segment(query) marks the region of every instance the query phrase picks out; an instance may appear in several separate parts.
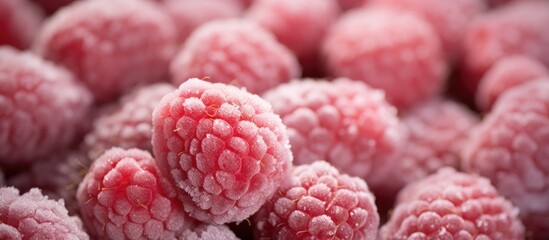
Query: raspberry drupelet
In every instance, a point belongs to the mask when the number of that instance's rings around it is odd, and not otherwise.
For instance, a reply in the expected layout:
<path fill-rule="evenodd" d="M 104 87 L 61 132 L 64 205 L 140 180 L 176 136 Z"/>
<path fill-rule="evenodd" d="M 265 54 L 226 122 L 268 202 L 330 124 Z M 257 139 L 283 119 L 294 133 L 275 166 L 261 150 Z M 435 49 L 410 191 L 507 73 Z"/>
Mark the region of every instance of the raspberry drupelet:
<path fill-rule="evenodd" d="M 378 8 L 366 8 L 348 12 L 341 17 L 331 29 L 325 38 L 322 51 L 327 63 L 328 71 L 335 76 L 348 78 L 363 81 L 375 88 L 380 88 L 386 92 L 387 99 L 399 109 L 404 109 L 426 100 L 440 93 L 444 87 L 446 75 L 446 65 L 440 40 L 431 25 L 416 15 L 402 10 Z"/>
<path fill-rule="evenodd" d="M 463 52 L 464 58 L 460 68 L 462 76 L 459 83 L 463 93 L 472 96 L 476 93 L 479 82 L 488 69 L 501 59 L 515 55 L 523 55 L 538 61 L 549 68 L 549 31 L 546 30 L 549 23 L 549 2 L 545 1 L 518 1 L 493 10 L 481 15 L 472 21 L 466 30 L 463 44 L 464 48 Z"/>
<path fill-rule="evenodd" d="M 497 192 L 488 179 L 481 177 L 458 172 L 451 168 L 444 168 L 434 174 L 405 187 L 399 195 L 399 199 L 390 219 L 380 230 L 380 240 L 401 239 L 502 239 L 517 240 L 524 239 L 524 228 L 518 216 L 519 210 Z"/>
<path fill-rule="evenodd" d="M 439 169 L 446 166 L 456 168 L 460 166 L 461 161 L 461 152 L 466 144 L 472 128 L 476 126 L 479 121 L 477 116 L 470 110 L 456 102 L 445 99 L 437 98 L 421 104 L 401 114 L 401 119 L 404 130 L 404 142 L 395 156 L 394 164 L 391 169 L 385 177 L 383 184 L 373 189 L 378 199 L 382 199 L 391 202 L 396 198 L 396 194 L 408 183 L 421 179 L 435 172 Z"/>
<path fill-rule="evenodd" d="M 89 240 L 89 236 L 83 229 L 81 220 L 75 216 L 69 216 L 67 210 L 64 206 L 63 201 L 56 201 L 42 195 L 39 189 L 35 188 L 26 193 L 20 195 L 18 190 L 13 187 L 2 187 L 0 190 L 0 239 L 20 239 L 24 240 L 39 239 L 49 240 L 62 239 Z"/>
<path fill-rule="evenodd" d="M 341 174 L 332 166 L 328 163 L 323 161 L 316 161 L 315 163 L 298 166 L 293 169 L 289 178 L 279 189 L 276 194 L 253 216 L 255 236 L 257 240 L 265 237 L 275 239 L 352 239 L 375 240 L 378 232 L 379 217 L 375 203 L 374 195 L 370 192 L 365 181 L 359 178 Z"/>
<path fill-rule="evenodd" d="M 193 32 L 172 62 L 170 68 L 173 82 L 178 85 L 190 78 L 202 78 L 207 81 L 225 83 L 245 87 L 250 93 L 261 93 L 268 89 L 276 86 L 300 75 L 300 67 L 295 57 L 288 49 L 278 42 L 271 33 L 254 23 L 239 19 L 233 20 L 219 20 L 204 24 Z"/>
<path fill-rule="evenodd" d="M 242 6 L 235 1 L 221 0 L 187 0 L 183 1 L 179 0 L 166 0 L 161 3 L 163 8 L 173 20 L 177 28 L 178 34 L 178 43 L 183 43 L 187 38 L 195 29 L 203 24 L 216 19 L 237 18 L 243 11 Z"/>
<path fill-rule="evenodd" d="M 76 200 L 76 191 L 92 161 L 82 153 L 78 151 L 66 151 L 68 152 L 57 153 L 42 159 L 37 159 L 29 169 L 9 178 L 8 185 L 13 186 L 25 192 L 35 187 L 41 189 L 42 193 L 52 199 L 63 199 L 67 209 L 70 215 L 77 214 L 79 210 L 79 206 Z"/>
<path fill-rule="evenodd" d="M 463 36 L 469 22 L 475 17 L 481 14 L 487 8 L 485 0 L 454 0 L 450 1 L 430 0 L 371 0 L 372 5 L 397 8 L 415 13 L 431 24 L 442 41 L 445 54 L 449 60 L 458 60 L 462 51 L 462 45 Z"/>
<path fill-rule="evenodd" d="M 10 45 L 19 49 L 25 49 L 30 46 L 40 28 L 44 15 L 38 7 L 33 3 L 26 0 L 2 0 L 0 3 L 0 45 Z"/>
<path fill-rule="evenodd" d="M 273 107 L 274 112 L 280 115 L 287 128 L 295 164 L 304 164 L 311 163 L 317 160 L 325 160 L 334 166 L 343 173 L 364 178 L 371 185 L 382 184 L 383 170 L 391 165 L 389 160 L 399 147 L 401 143 L 401 131 L 396 109 L 386 102 L 383 92 L 379 90 L 371 88 L 362 82 L 343 78 L 330 81 L 306 79 L 293 81 L 266 92 L 263 96 Z"/>
<path fill-rule="evenodd" d="M 273 33 L 279 42 L 283 44 L 297 56 L 302 67 L 304 75 L 321 75 L 323 71 L 319 55 L 319 51 L 321 42 L 329 28 L 336 20 L 340 11 L 336 0 L 294 1 L 296 0 L 263 0 L 255 2 L 249 9 L 246 14 L 246 18 L 258 24 Z"/>
<path fill-rule="evenodd" d="M 186 211 L 193 217 L 204 222 L 220 224 L 244 220 L 258 210 L 267 199 L 272 196 L 285 177 L 292 162 L 292 158 L 286 129 L 278 115 L 274 114 L 269 104 L 258 96 L 226 84 L 206 82 L 198 79 L 191 79 L 181 84 L 178 90 L 165 96 L 153 113 L 153 133 L 152 142 L 157 164 L 164 175 L 168 177 L 177 189 Z"/>
<path fill-rule="evenodd" d="M 169 83 L 157 83 L 137 88 L 127 95 L 122 97 L 119 102 L 105 108 L 106 110 L 99 115 L 94 121 L 92 131 L 87 134 L 84 139 L 84 148 L 91 159 L 95 159 L 105 151 L 112 147 L 129 148 L 137 148 L 152 152 L 151 138 L 152 132 L 152 114 L 155 107 L 159 103 L 163 96 L 177 89 Z"/>
<path fill-rule="evenodd" d="M 160 8 L 155 2 L 144 0 L 97 0 L 95 1 L 79 1 L 72 4 L 55 13 L 46 23 L 40 32 L 33 46 L 34 50 L 45 58 L 65 66 L 75 74 L 93 93 L 98 103 L 104 103 L 114 100 L 133 86 L 163 80 L 168 77 L 168 67 L 176 49 L 176 30 L 172 21 Z"/>
<path fill-rule="evenodd" d="M 541 63 L 531 58 L 523 56 L 514 56 L 504 58 L 498 61 L 489 69 L 481 80 L 476 96 L 477 106 L 481 109 L 486 111 L 491 109 L 498 97 L 508 90 L 518 86 L 545 76 L 549 76 L 549 70 Z"/>
<path fill-rule="evenodd" d="M 77 190 L 77 199 L 80 206 L 80 211 L 82 219 L 91 236 L 98 239 L 175 239 L 184 231 L 190 228 L 195 222 L 185 214 L 182 204 L 176 197 L 176 193 L 167 180 L 160 176 L 154 161 L 150 153 L 137 149 L 126 150 L 118 148 L 112 148 L 96 159 Z"/>
<path fill-rule="evenodd" d="M 521 85 L 506 92 L 499 98 L 491 112 L 484 119 L 478 128 L 473 131 L 471 138 L 463 154 L 463 165 L 465 170 L 476 173 L 489 178 L 502 195 L 509 199 L 519 208 L 521 217 L 530 235 L 537 239 L 547 239 L 549 235 L 549 177 L 549 152 L 546 147 L 549 143 L 549 77 Z"/>
<path fill-rule="evenodd" d="M 81 123 L 85 120 L 92 102 L 92 96 L 85 88 L 77 83 L 71 73 L 30 53 L 20 52 L 9 47 L 0 47 L 0 165 L 7 168 L 26 166 L 35 159 L 43 157 L 65 148 L 72 143 L 78 131 L 83 127 Z"/>

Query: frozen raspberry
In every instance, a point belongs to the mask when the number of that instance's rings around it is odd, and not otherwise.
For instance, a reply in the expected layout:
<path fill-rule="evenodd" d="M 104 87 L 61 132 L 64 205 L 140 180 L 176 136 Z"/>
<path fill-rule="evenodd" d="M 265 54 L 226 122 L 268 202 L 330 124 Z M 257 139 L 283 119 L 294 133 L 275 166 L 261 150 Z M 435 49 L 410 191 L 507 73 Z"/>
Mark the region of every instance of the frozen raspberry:
<path fill-rule="evenodd" d="M 386 92 L 388 100 L 400 109 L 410 107 L 421 101 L 426 100 L 441 92 L 444 85 L 446 74 L 446 69 L 440 41 L 433 29 L 429 24 L 415 15 L 404 11 L 389 9 L 371 8 L 352 11 L 343 15 L 329 32 L 324 42 L 323 51 L 326 58 L 328 70 L 335 75 L 363 81 L 373 87 L 382 89 Z"/>
<path fill-rule="evenodd" d="M 101 114 L 94 122 L 92 131 L 86 135 L 84 142 L 85 148 L 90 158 L 95 159 L 105 151 L 112 147 L 131 148 L 137 148 L 148 151 L 152 151 L 151 139 L 152 131 L 152 114 L 155 107 L 159 103 L 163 96 L 175 90 L 172 85 L 164 83 L 159 83 L 138 88 L 122 98 L 119 103 L 114 104 L 110 109 Z"/>
<path fill-rule="evenodd" d="M 90 238 L 83 229 L 81 220 L 77 217 L 70 217 L 62 201 L 57 201 L 51 200 L 41 194 L 40 190 L 35 188 L 20 196 L 18 189 L 11 187 L 1 187 L 0 192 L 0 239 L 22 239 L 26 240 L 31 239 L 77 239 L 84 240 Z"/>
<path fill-rule="evenodd" d="M 191 79 L 181 84 L 178 90 L 165 96 L 153 113 L 153 129 L 152 144 L 157 163 L 160 169 L 178 188 L 180 197 L 186 210 L 193 217 L 204 222 L 221 224 L 229 222 L 242 221 L 257 211 L 264 202 L 273 195 L 285 177 L 292 161 L 292 157 L 286 130 L 279 116 L 273 113 L 270 105 L 258 96 L 232 86 L 219 83 L 211 83 L 195 79 Z"/>
<path fill-rule="evenodd" d="M 34 2 L 39 5 L 49 14 L 51 14 L 55 12 L 60 8 L 69 4 L 75 1 L 76 0 L 31 0 Z"/>
<path fill-rule="evenodd" d="M 467 141 L 470 131 L 478 122 L 477 116 L 469 110 L 463 106 L 450 100 L 436 99 L 419 105 L 402 115 L 402 121 L 407 133 L 407 137 L 399 152 L 395 157 L 396 161 L 390 172 L 385 177 L 386 181 L 379 187 L 375 189 L 376 195 L 383 196 L 384 200 L 390 201 L 394 200 L 397 192 L 408 183 L 414 181 L 421 179 L 445 166 L 456 167 L 460 167 L 460 154 Z"/>
<path fill-rule="evenodd" d="M 327 162 L 317 161 L 309 165 L 298 166 L 293 169 L 289 180 L 282 185 L 277 192 L 259 211 L 254 217 L 256 239 L 262 239 L 262 237 L 270 237 L 277 239 L 353 239 L 374 240 L 378 232 L 379 218 L 374 198 L 365 181 L 359 178 L 341 174 Z"/>
<path fill-rule="evenodd" d="M 99 239 L 107 238 L 112 239 L 172 239 L 187 229 L 193 222 L 184 212 L 183 207 L 177 199 L 175 191 L 158 172 L 153 158 L 148 152 L 137 149 L 124 150 L 119 148 L 112 148 L 94 161 L 88 173 L 84 178 L 77 191 L 77 199 L 79 203 L 82 218 L 92 236 Z"/>
<path fill-rule="evenodd" d="M 37 6 L 27 0 L 0 0 L 0 45 L 10 45 L 17 48 L 22 49 L 28 48 L 31 44 L 36 34 L 40 28 L 41 23 L 44 17 L 43 14 Z"/>
<path fill-rule="evenodd" d="M 255 24 L 241 20 L 219 20 L 202 25 L 189 37 L 182 49 L 171 63 L 172 81 L 177 85 L 191 78 L 202 78 L 212 81 L 236 85 L 244 87 L 251 93 L 260 93 L 281 83 L 286 82 L 300 74 L 299 64 L 291 52 L 278 42 L 273 35 Z"/>
<path fill-rule="evenodd" d="M 227 226 L 223 225 L 214 225 L 202 224 L 192 230 L 186 230 L 179 239 L 184 240 L 221 240 L 219 239 L 228 240 L 236 240 L 240 239 L 235 236 L 235 235 Z"/>
<path fill-rule="evenodd" d="M 43 194 L 47 195 L 51 199 L 63 199 L 67 209 L 71 215 L 78 213 L 79 206 L 76 200 L 76 190 L 83 178 L 91 162 L 84 154 L 76 151 L 70 151 L 63 153 L 53 155 L 36 161 L 29 170 L 9 178 L 9 185 L 15 187 L 24 192 L 28 191 L 32 188 L 40 188 Z"/>
<path fill-rule="evenodd" d="M 28 164 L 34 159 L 44 156 L 66 147 L 71 144 L 81 123 L 85 118 L 92 101 L 92 96 L 85 88 L 77 84 L 72 75 L 67 71 L 41 59 L 33 54 L 19 52 L 8 47 L 0 47 L 0 161 L 0 166 L 22 166 Z"/>
<path fill-rule="evenodd" d="M 46 58 L 65 66 L 74 72 L 80 80 L 84 82 L 93 93 L 97 101 L 102 103 L 115 99 L 126 90 L 138 84 L 162 80 L 168 77 L 168 66 L 176 48 L 176 30 L 170 18 L 153 2 L 145 0 L 96 0 L 94 1 L 80 1 L 69 6 L 58 12 L 47 22 L 37 38 L 34 47 L 37 52 Z"/>
<path fill-rule="evenodd" d="M 280 115 L 287 128 L 295 164 L 311 163 L 317 160 L 325 160 L 344 173 L 365 178 L 371 186 L 379 183 L 378 178 L 383 177 L 381 169 L 388 167 L 388 159 L 396 150 L 400 142 L 400 127 L 396 109 L 387 103 L 382 91 L 373 89 L 362 82 L 341 78 L 331 82 L 308 79 L 296 81 L 281 85 L 263 95 L 264 99 L 272 104 L 274 112 Z"/>
<path fill-rule="evenodd" d="M 313 4 L 309 1 L 281 0 L 263 0 L 254 2 L 247 13 L 247 18 L 263 27 L 271 32 L 276 36 L 277 40 L 283 44 L 297 55 L 305 74 L 313 74 L 320 71 L 320 58 L 318 55 L 321 42 L 328 29 L 336 20 L 340 11 L 336 0 L 315 0 Z"/>
<path fill-rule="evenodd" d="M 384 6 L 393 7 L 413 12 L 424 18 L 428 23 L 432 25 L 440 38 L 445 52 L 448 57 L 453 60 L 457 60 L 462 50 L 462 39 L 468 23 L 475 17 L 481 13 L 486 9 L 486 3 L 482 0 L 453 0 L 449 1 L 431 0 L 372 0 L 371 2 L 378 6 Z"/>
<path fill-rule="evenodd" d="M 464 153 L 463 164 L 465 169 L 487 177 L 501 193 L 519 207 L 521 216 L 528 230 L 541 239 L 547 239 L 549 235 L 549 177 L 549 152 L 546 146 L 549 144 L 549 77 L 544 79 L 525 84 L 509 90 L 499 98 L 491 113 L 487 115 L 479 127 L 474 131 Z"/>
<path fill-rule="evenodd" d="M 165 0 L 162 4 L 164 9 L 173 20 L 176 25 L 178 32 L 178 42 L 182 43 L 196 28 L 205 23 L 217 19 L 235 18 L 239 16 L 243 10 L 241 5 L 234 1 L 220 0 L 187 0 L 183 1 L 179 0 Z"/>
<path fill-rule="evenodd" d="M 486 110 L 491 109 L 494 103 L 501 94 L 517 86 L 544 76 L 549 76 L 549 70 L 541 63 L 528 57 L 522 56 L 515 56 L 504 58 L 495 63 L 485 74 L 480 83 L 476 98 L 479 108 Z"/>
<path fill-rule="evenodd" d="M 399 201 L 389 221 L 380 230 L 380 239 L 502 239 L 516 240 L 524 239 L 524 228 L 518 217 L 518 209 L 507 200 L 498 194 L 495 188 L 490 184 L 489 180 L 482 177 L 457 172 L 449 167 L 440 170 L 435 174 L 406 187 L 401 193 Z"/>
<path fill-rule="evenodd" d="M 470 24 L 464 38 L 464 61 L 462 68 L 463 76 L 460 84 L 463 92 L 472 96 L 476 93 L 477 87 L 480 80 L 486 71 L 495 63 L 503 58 L 515 55 L 524 55 L 538 61 L 549 68 L 549 31 L 546 30 L 549 23 L 549 1 L 518 1 L 518 2 L 507 5 L 481 15 L 473 21 Z"/>

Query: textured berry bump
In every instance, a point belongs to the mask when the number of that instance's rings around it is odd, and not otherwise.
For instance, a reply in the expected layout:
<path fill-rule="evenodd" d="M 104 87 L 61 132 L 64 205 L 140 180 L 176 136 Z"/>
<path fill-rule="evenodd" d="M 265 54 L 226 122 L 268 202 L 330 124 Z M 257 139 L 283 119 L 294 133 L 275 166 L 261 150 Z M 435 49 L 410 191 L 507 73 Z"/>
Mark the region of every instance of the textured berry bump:
<path fill-rule="evenodd" d="M 77 197 L 82 218 L 90 234 L 99 239 L 174 239 L 193 224 L 192 220 L 186 215 L 181 204 L 177 199 L 174 191 L 164 178 L 160 177 L 153 158 L 148 152 L 136 149 L 125 150 L 118 148 L 112 148 L 96 159 L 77 190 Z"/>
<path fill-rule="evenodd" d="M 263 96 L 265 100 L 272 104 L 274 112 L 280 115 L 284 123 L 287 127 L 295 164 L 306 164 L 322 159 L 328 162 L 344 173 L 365 178 L 370 185 L 377 183 L 378 173 L 389 164 L 387 160 L 397 149 L 401 141 L 400 132 L 400 126 L 396 109 L 387 103 L 383 92 L 369 87 L 362 82 L 339 78 L 330 82 L 307 79 L 293 81 L 266 92 Z"/>
<path fill-rule="evenodd" d="M 232 232 L 230 228 L 224 225 L 214 225 L 202 224 L 191 230 L 186 230 L 179 239 L 184 240 L 239 240 L 239 238 Z"/>
<path fill-rule="evenodd" d="M 86 89 L 78 84 L 69 72 L 37 57 L 30 53 L 22 53 L 8 47 L 0 47 L 0 161 L 1 166 L 21 166 L 30 163 L 33 159 L 45 156 L 66 147 L 71 144 L 87 115 L 92 101 L 92 96 Z"/>
<path fill-rule="evenodd" d="M 180 197 L 186 210 L 193 217 L 202 221 L 220 224 L 244 220 L 258 210 L 267 199 L 272 196 L 285 176 L 292 161 L 292 156 L 285 127 L 279 116 L 273 113 L 270 105 L 259 97 L 236 87 L 218 83 L 211 83 L 196 79 L 191 79 L 181 84 L 178 90 L 165 96 L 153 113 L 153 147 L 159 169 L 178 187 Z"/>
<path fill-rule="evenodd" d="M 500 59 L 489 69 L 481 80 L 480 85 L 477 91 L 476 99 L 478 107 L 484 110 L 490 110 L 496 101 L 498 97 L 508 90 L 525 83 L 535 80 L 544 76 L 549 76 L 549 70 L 541 63 L 528 57 L 522 56 L 514 56 Z"/>
<path fill-rule="evenodd" d="M 408 186 L 400 193 L 399 201 L 389 221 L 380 230 L 380 240 L 399 239 L 488 239 L 494 240 L 501 239 L 517 240 L 524 239 L 524 228 L 518 217 L 518 209 L 507 200 L 499 195 L 495 188 L 490 184 L 489 180 L 482 177 L 457 172 L 450 168 L 443 168 L 435 174 L 423 179 Z"/>
<path fill-rule="evenodd" d="M 98 102 L 103 103 L 113 100 L 120 96 L 123 92 L 136 85 L 156 81 L 160 81 L 168 77 L 168 67 L 176 48 L 176 30 L 170 18 L 153 1 L 141 0 L 98 0 L 96 1 L 78 1 L 55 13 L 46 23 L 39 34 L 33 46 L 34 50 L 44 57 L 67 67 L 90 89 Z"/>
<path fill-rule="evenodd" d="M 386 93 L 387 99 L 400 109 L 406 108 L 428 99 L 441 92 L 445 83 L 446 73 L 445 59 L 442 50 L 441 43 L 432 26 L 414 14 L 399 10 L 376 8 L 367 8 L 348 12 L 341 17 L 330 30 L 323 43 L 323 54 L 327 63 L 328 71 L 335 76 L 364 81 L 373 87 L 383 89 Z"/>
<path fill-rule="evenodd" d="M 35 188 L 20 196 L 18 189 L 11 187 L 2 187 L 0 190 L 0 239 L 6 239 L 10 240 L 15 239 L 39 239 L 50 240 L 63 239 L 86 240 L 90 238 L 83 229 L 81 220 L 77 217 L 70 217 L 62 202 L 64 201 L 54 201 L 42 195 L 39 189 Z"/>
<path fill-rule="evenodd" d="M 2 0 L 0 3 L 0 33 L 0 45 L 10 45 L 19 49 L 24 49 L 30 46 L 36 34 L 39 30 L 44 17 L 40 9 L 31 2 L 27 0 Z"/>
<path fill-rule="evenodd" d="M 376 238 L 378 232 L 379 218 L 373 194 L 369 190 L 367 184 L 362 179 L 339 173 L 336 169 L 326 162 L 318 161 L 308 165 L 297 166 L 293 169 L 289 180 L 284 183 L 273 197 L 254 215 L 255 235 L 257 239 L 269 238 L 276 239 L 353 239 L 372 240 Z"/>
<path fill-rule="evenodd" d="M 477 116 L 464 106 L 450 100 L 442 99 L 437 98 L 419 105 L 400 115 L 405 133 L 405 142 L 401 147 L 395 157 L 395 162 L 382 185 L 374 189 L 375 193 L 383 195 L 388 194 L 389 199 L 394 199 L 398 191 L 408 183 L 414 181 L 421 179 L 443 167 L 447 166 L 456 168 L 460 166 L 461 153 L 466 144 L 472 128 L 476 126 L 479 121 Z"/>
<path fill-rule="evenodd" d="M 251 93 L 260 93 L 279 84 L 287 81 L 300 75 L 300 70 L 298 62 L 288 49 L 278 42 L 274 36 L 256 24 L 242 20 L 217 20 L 203 25 L 190 35 L 182 49 L 173 60 L 170 67 L 173 82 L 178 85 L 190 78 L 203 78 L 209 81 L 236 85 L 244 87 Z"/>
<path fill-rule="evenodd" d="M 100 116 L 94 120 L 93 126 L 93 130 L 85 136 L 84 145 L 88 155 L 91 159 L 95 159 L 105 151 L 112 147 L 129 148 L 136 148 L 152 152 L 151 138 L 152 132 L 152 114 L 155 107 L 159 103 L 163 96 L 175 90 L 175 87 L 166 83 L 158 83 L 138 88 L 129 94 L 125 96 L 117 103 L 110 105 Z"/>
<path fill-rule="evenodd" d="M 516 87 L 508 91 L 499 98 L 492 111 L 485 118 L 478 128 L 474 130 L 469 143 L 464 152 L 463 163 L 465 169 L 489 178 L 502 195 L 509 199 L 520 209 L 520 214 L 527 229 L 537 239 L 547 239 L 549 235 L 549 152 L 546 148 L 549 144 L 549 78 L 545 78 Z"/>

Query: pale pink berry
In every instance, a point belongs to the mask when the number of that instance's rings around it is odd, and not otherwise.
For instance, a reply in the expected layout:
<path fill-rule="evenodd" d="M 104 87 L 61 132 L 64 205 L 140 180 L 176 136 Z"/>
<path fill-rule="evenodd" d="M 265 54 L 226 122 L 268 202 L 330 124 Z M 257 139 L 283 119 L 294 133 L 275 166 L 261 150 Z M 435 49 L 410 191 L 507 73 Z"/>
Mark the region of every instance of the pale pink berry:
<path fill-rule="evenodd" d="M 153 158 L 148 152 L 137 149 L 126 150 L 118 148 L 112 148 L 96 159 L 77 190 L 77 199 L 80 206 L 80 211 L 82 219 L 91 236 L 98 239 L 174 239 L 180 234 L 191 227 L 194 221 L 185 214 L 181 202 L 177 199 L 175 191 L 165 178 L 160 176 Z"/>
<path fill-rule="evenodd" d="M 352 239 L 375 240 L 378 232 L 379 218 L 374 198 L 365 181 L 359 178 L 341 174 L 327 162 L 317 161 L 313 163 L 295 167 L 289 179 L 281 186 L 277 192 L 259 211 L 254 217 L 254 232 L 256 239 L 270 238 L 275 239 Z"/>
<path fill-rule="evenodd" d="M 251 22 L 237 19 L 238 20 L 219 20 L 204 24 L 193 32 L 172 62 L 170 67 L 173 83 L 180 84 L 190 78 L 198 78 L 213 82 L 230 84 L 245 88 L 252 93 L 261 93 L 265 91 L 300 75 L 300 68 L 296 59 L 287 48 L 278 42 L 270 32 Z"/>
<path fill-rule="evenodd" d="M 416 15 L 403 10 L 376 8 L 367 8 L 348 12 L 342 16 L 329 32 L 324 42 L 323 51 L 329 72 L 336 76 L 362 81 L 373 87 L 384 90 L 388 100 L 400 109 L 411 107 L 440 93 L 445 85 L 446 73 L 446 65 L 440 40 L 431 25 Z"/>
<path fill-rule="evenodd" d="M 152 142 L 157 164 L 162 172 L 177 188 L 178 194 L 187 212 L 193 217 L 204 222 L 220 224 L 231 222 L 242 221 L 257 211 L 275 192 L 285 177 L 292 160 L 286 129 L 279 116 L 274 113 L 268 103 L 259 97 L 236 87 L 220 83 L 212 83 L 196 79 L 189 79 L 179 86 L 179 89 L 165 96 L 153 112 L 153 131 Z"/>
<path fill-rule="evenodd" d="M 488 179 L 474 175 L 456 172 L 453 168 L 445 168 L 440 170 L 435 174 L 409 185 L 400 193 L 398 202 L 389 221 L 380 230 L 380 240 L 399 239 L 501 239 L 517 240 L 524 239 L 525 233 L 524 228 L 518 216 L 519 210 L 497 192 Z"/>
<path fill-rule="evenodd" d="M 57 12 L 49 19 L 40 32 L 34 44 L 34 50 L 44 57 L 68 68 L 90 89 L 99 103 L 105 103 L 116 99 L 123 93 L 136 85 L 165 80 L 168 76 L 168 67 L 176 49 L 176 30 L 171 19 L 165 14 L 155 2 L 146 0 L 96 0 L 92 1 L 78 1 Z"/>

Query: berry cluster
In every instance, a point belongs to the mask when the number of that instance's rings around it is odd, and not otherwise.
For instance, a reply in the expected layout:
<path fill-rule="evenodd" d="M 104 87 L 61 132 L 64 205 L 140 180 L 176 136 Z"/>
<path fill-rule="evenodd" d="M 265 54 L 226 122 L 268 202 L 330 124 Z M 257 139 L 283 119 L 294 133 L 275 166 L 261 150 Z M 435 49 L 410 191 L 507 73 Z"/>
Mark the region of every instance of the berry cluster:
<path fill-rule="evenodd" d="M 0 239 L 168 239 L 189 240 L 346 239 L 353 240 L 448 239 L 549 239 L 549 31 L 549 0 L 33 0 L 0 0 Z"/>

